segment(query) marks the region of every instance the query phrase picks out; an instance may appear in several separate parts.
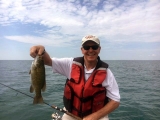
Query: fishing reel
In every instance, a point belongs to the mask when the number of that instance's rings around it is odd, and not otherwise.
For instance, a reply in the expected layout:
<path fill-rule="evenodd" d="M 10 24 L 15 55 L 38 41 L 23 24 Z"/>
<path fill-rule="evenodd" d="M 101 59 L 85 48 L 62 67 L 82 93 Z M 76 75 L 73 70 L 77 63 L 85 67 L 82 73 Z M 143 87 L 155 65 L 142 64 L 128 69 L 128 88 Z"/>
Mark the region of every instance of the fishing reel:
<path fill-rule="evenodd" d="M 52 115 L 52 119 L 55 120 L 62 120 L 60 115 L 56 112 L 57 113 L 53 113 Z"/>

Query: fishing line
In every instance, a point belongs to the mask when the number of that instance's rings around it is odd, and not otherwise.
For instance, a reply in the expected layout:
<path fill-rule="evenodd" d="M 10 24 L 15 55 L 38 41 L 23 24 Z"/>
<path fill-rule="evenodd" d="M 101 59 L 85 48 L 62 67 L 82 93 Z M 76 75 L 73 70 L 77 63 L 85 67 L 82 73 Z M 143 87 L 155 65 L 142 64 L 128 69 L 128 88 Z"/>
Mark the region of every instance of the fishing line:
<path fill-rule="evenodd" d="M 10 87 L 1 83 L 0 84 L 13 90 L 25 95 L 29 97 L 34 99 L 35 98 L 31 96 L 22 92 Z"/>
<path fill-rule="evenodd" d="M 64 113 L 77 119 L 78 120 L 82 120 L 82 118 L 78 117 L 73 114 L 69 112 L 54 105 L 51 105 L 43 101 L 43 103 L 51 107 L 52 108 Z M 27 96 L 34 99 L 35 98 L 27 94 L 15 89 L 4 84 L 0 83 L 0 84 L 13 90 Z"/>

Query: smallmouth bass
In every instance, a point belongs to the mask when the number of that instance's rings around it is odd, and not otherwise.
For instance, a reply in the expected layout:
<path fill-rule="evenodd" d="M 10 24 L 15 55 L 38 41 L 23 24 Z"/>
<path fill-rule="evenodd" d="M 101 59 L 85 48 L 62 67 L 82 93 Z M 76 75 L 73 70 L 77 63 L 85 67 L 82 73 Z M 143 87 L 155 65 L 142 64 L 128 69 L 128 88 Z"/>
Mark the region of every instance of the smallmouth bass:
<path fill-rule="evenodd" d="M 30 73 L 31 77 L 31 82 L 30 91 L 32 94 L 35 90 L 35 95 L 34 97 L 33 104 L 43 103 L 43 98 L 41 92 L 41 90 L 44 92 L 46 88 L 46 84 L 45 73 L 45 69 L 44 62 L 42 56 L 39 56 L 37 55 L 33 62 L 32 61 Z"/>

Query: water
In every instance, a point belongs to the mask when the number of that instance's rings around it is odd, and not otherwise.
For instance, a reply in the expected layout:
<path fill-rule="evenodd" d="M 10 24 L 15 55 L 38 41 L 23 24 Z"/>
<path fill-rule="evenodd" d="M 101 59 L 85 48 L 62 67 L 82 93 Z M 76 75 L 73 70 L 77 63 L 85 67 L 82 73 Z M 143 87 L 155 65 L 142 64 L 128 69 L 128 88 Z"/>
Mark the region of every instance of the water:
<path fill-rule="evenodd" d="M 121 103 L 118 109 L 117 109 L 109 115 L 110 120 L 160 120 L 160 61 L 105 61 L 109 63 L 111 71 L 113 72 L 115 76 L 119 86 L 121 97 Z M 45 104 L 40 104 L 36 105 L 32 105 L 33 99 L 15 91 L 4 86 L 0 85 L 0 120 L 51 120 L 51 114 L 56 111 L 49 106 Z M 31 61 L 0 61 L 0 83 L 2 83 L 27 94 L 34 97 L 34 94 L 29 92 L 30 84 L 30 79 L 29 72 Z M 66 78 L 58 74 L 53 73 L 50 67 L 46 66 L 46 71 L 47 89 L 42 95 L 45 101 L 51 105 L 55 105 L 61 108 L 64 106 L 62 101 L 64 84 Z"/>

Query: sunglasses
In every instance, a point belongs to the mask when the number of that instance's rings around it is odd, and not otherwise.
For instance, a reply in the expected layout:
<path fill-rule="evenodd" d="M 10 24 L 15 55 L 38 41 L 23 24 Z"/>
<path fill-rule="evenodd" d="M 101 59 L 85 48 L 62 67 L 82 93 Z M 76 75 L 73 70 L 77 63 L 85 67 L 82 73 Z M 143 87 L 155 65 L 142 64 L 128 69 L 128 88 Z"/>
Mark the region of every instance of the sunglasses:
<path fill-rule="evenodd" d="M 93 50 L 97 50 L 99 47 L 99 45 L 96 45 L 90 46 L 85 45 L 83 46 L 84 50 L 89 50 L 91 47 Z"/>

